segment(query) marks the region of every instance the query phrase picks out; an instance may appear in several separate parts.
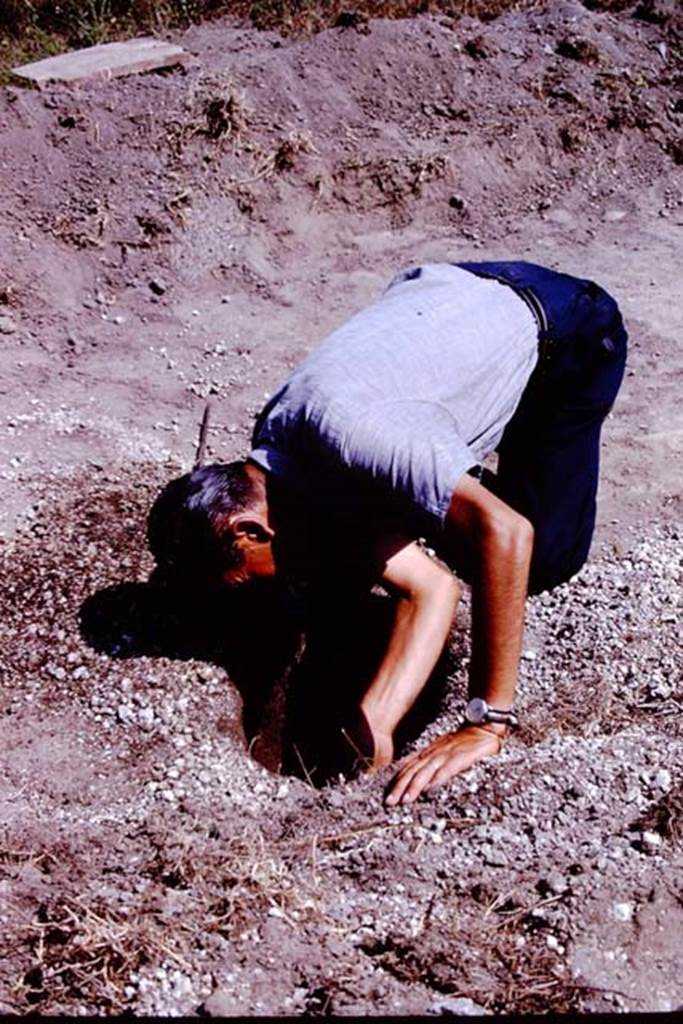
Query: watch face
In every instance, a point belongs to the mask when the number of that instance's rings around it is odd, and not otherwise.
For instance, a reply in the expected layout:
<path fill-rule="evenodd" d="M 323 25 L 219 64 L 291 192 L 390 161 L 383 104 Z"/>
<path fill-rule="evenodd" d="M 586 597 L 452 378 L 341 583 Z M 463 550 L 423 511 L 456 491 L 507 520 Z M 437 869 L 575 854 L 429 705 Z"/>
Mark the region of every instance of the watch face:
<path fill-rule="evenodd" d="M 467 705 L 465 711 L 465 716 L 466 720 L 473 724 L 480 724 L 485 721 L 488 710 L 488 706 L 486 701 L 480 698 L 473 698 Z"/>

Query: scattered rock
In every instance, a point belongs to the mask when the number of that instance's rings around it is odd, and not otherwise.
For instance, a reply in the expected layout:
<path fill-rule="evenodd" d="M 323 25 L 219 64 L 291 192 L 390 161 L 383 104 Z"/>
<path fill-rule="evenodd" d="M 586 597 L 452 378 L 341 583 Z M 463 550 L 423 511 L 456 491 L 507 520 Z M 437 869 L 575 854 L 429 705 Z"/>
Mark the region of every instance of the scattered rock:
<path fill-rule="evenodd" d="M 489 1012 L 482 1006 L 470 998 L 462 997 L 448 997 L 438 1000 L 428 1009 L 428 1013 L 437 1015 L 454 1016 L 470 1016 L 489 1015 Z"/>
<path fill-rule="evenodd" d="M 0 315 L 0 333 L 8 335 L 14 333 L 17 329 L 17 327 L 13 317 L 6 315 Z"/>
<path fill-rule="evenodd" d="M 668 769 L 662 768 L 657 771 L 654 776 L 653 783 L 656 788 L 666 792 L 670 790 L 672 785 L 672 774 Z"/>
<path fill-rule="evenodd" d="M 137 721 L 140 727 L 145 731 L 151 731 L 154 726 L 154 713 L 152 708 L 148 707 L 141 707 L 137 713 Z"/>
<path fill-rule="evenodd" d="M 68 348 L 76 355 L 81 354 L 85 348 L 85 342 L 71 331 L 68 331 L 66 340 Z"/>
<path fill-rule="evenodd" d="M 221 989 L 215 989 L 213 993 L 205 1000 L 202 1009 L 209 1017 L 229 1017 L 235 1015 L 235 998 L 228 992 Z"/>
<path fill-rule="evenodd" d="M 30 350 L 3 412 L 17 421 L 6 447 L 49 500 L 43 516 L 49 534 L 14 573 L 15 555 L 7 558 L 3 612 L 11 695 L 7 694 L 2 743 L 12 761 L 2 784 L 17 790 L 7 848 L 34 854 L 24 845 L 26 822 L 55 900 L 36 926 L 47 938 L 44 1010 L 109 1009 L 133 1015 L 400 1014 L 434 1004 L 432 1014 L 477 1016 L 486 1011 L 465 992 L 506 1010 L 518 999 L 551 1008 L 567 993 L 553 984 L 553 969 L 567 968 L 560 944 L 583 933 L 597 951 L 632 935 L 611 914 L 614 900 L 634 900 L 639 924 L 651 905 L 637 894 L 666 888 L 675 866 L 676 793 L 669 794 L 681 747 L 677 717 L 651 703 L 664 689 L 677 699 L 672 620 L 678 542 L 655 534 L 657 516 L 671 517 L 671 474 L 657 475 L 657 451 L 631 449 L 631 423 L 642 415 L 653 431 L 668 394 L 648 370 L 644 388 L 626 382 L 607 441 L 603 535 L 619 540 L 604 559 L 597 539 L 589 565 L 577 581 L 529 601 L 528 646 L 538 653 L 519 692 L 524 728 L 501 754 L 404 812 L 381 809 L 382 779 L 336 787 L 333 798 L 268 775 L 264 782 L 248 754 L 255 698 L 229 678 L 250 676 L 240 663 L 241 615 L 222 638 L 230 664 L 198 679 L 190 651 L 162 622 L 148 621 L 144 513 L 157 483 L 189 458 L 194 416 L 184 387 L 202 374 L 201 388 L 231 388 L 214 440 L 236 457 L 266 389 L 319 337 L 314 324 L 342 318 L 354 295 L 373 289 L 380 264 L 403 259 L 420 235 L 448 220 L 514 252 L 590 275 L 601 266 L 627 304 L 628 313 L 649 327 L 641 346 L 633 345 L 633 373 L 661 347 L 663 365 L 674 355 L 666 328 L 671 310 L 641 288 L 642 265 L 669 251 L 638 230 L 652 210 L 669 209 L 665 237 L 680 213 L 673 163 L 663 150 L 677 110 L 665 84 L 655 32 L 611 11 L 596 14 L 569 0 L 556 9 L 517 11 L 477 29 L 497 42 L 515 66 L 456 49 L 463 23 L 445 32 L 437 18 L 373 23 L 372 47 L 353 32 L 324 32 L 308 73 L 325 84 L 317 102 L 310 95 L 272 96 L 272 82 L 296 84 L 294 70 L 306 60 L 306 42 L 258 58 L 231 29 L 211 27 L 211 52 L 202 52 L 202 28 L 192 30 L 203 62 L 202 79 L 147 76 L 122 94 L 112 86 L 68 99 L 80 116 L 62 155 L 43 149 L 42 95 L 21 94 L 7 124 L 21 147 L 5 146 L 12 188 L 29 179 L 4 228 L 22 302 L 8 303 L 0 289 L 0 312 L 14 314 L 22 341 L 55 342 L 56 360 L 44 359 L 45 393 Z M 369 161 L 373 203 L 368 220 L 356 208 L 356 185 L 344 211 L 333 184 L 320 180 L 320 216 L 311 217 L 309 181 L 287 184 L 270 176 L 269 154 L 292 122 L 300 118 L 320 152 L 311 175 L 343 159 Z M 210 145 L 192 130 L 194 84 L 202 87 L 205 73 L 221 70 L 220 97 L 228 95 L 227 74 L 246 87 L 254 115 L 243 138 Z M 123 976 L 104 945 L 100 986 L 65 996 L 70 963 L 82 966 L 82 948 L 61 940 L 67 905 L 81 917 L 74 939 L 103 927 L 88 918 L 89 908 L 104 915 L 122 956 L 141 961 L 141 983 Z M 645 921 L 640 977 L 576 987 L 587 1013 L 603 1005 L 605 987 L 635 991 L 652 1008 L 660 977 L 675 992 L 674 958 L 660 970 L 659 928 Z M 67 373 L 61 382 L 66 323 L 92 344 L 88 327 L 98 314 L 124 312 L 128 324 L 92 336 L 110 341 L 111 367 L 101 358 L 92 375 Z M 103 195 L 103 214 L 89 213 L 87 248 L 64 252 L 62 267 L 48 238 L 48 274 L 39 229 Z M 235 272 L 221 278 L 216 266 L 229 250 L 237 268 L 262 258 L 264 278 L 275 288 L 280 277 L 299 306 L 281 325 L 255 300 L 268 292 Z M 445 701 L 428 739 L 456 726 L 465 689 L 469 595 L 447 656 L 455 700 Z M 613 77 L 551 54 L 572 23 L 613 54 L 624 39 Z M 114 585 L 127 610 L 105 615 L 105 649 L 85 646 L 77 631 L 83 599 Z M 620 553 L 632 547 L 633 489 L 652 497 L 651 514 L 637 528 L 653 534 L 649 550 L 627 564 Z M 266 176 L 253 183 L 253 220 L 242 222 L 225 181 L 243 182 L 263 165 Z M 624 206 L 630 235 L 609 260 L 603 211 Z M 412 205 L 431 174 L 430 160 L 447 152 L 451 167 L 422 209 Z M 16 934 L 23 934 L 25 909 L 43 901 L 40 892 L 17 889 Z M 498 958 L 520 931 L 513 985 Z M 460 229 L 453 249 L 443 241 L 417 242 L 421 252 L 452 252 L 466 256 Z M 342 46 L 348 68 L 336 83 L 326 46 Z M 564 158 L 556 132 L 567 121 L 579 159 Z M 149 441 L 150 419 L 174 423 L 179 435 Z M 265 677 L 277 646 L 264 622 L 264 652 L 256 651 Z M 609 530 L 610 489 L 622 497 L 620 530 Z M 604 235 L 600 247 L 581 251 L 582 232 L 591 223 Z M 32 419 L 49 435 L 46 457 L 30 444 Z M 38 133 L 37 160 L 25 160 L 24 135 Z M 21 726 L 29 740 L 23 761 L 10 732 Z M 82 457 L 86 485 L 61 472 Z M 605 125 L 614 108 L 623 109 L 624 135 Z M 360 646 L 361 638 L 342 621 L 341 645 Z M 288 922 L 266 917 L 270 898 L 286 909 Z M 7 965 L 20 980 L 31 948 Z M 624 848 L 612 849 L 611 838 L 631 822 Z M 170 954 L 186 957 L 192 990 Z M 220 182 L 219 217 L 213 215 L 213 181 Z M 151 326 L 140 338 L 135 329 L 146 310 Z M 168 261 L 159 249 L 175 223 Z M 126 434 L 125 458 L 108 440 Z M 396 130 L 389 159 L 383 126 Z M 69 494 L 68 514 L 49 509 Z M 191 317 L 185 302 L 201 303 L 202 316 Z M 39 178 L 49 163 L 54 193 Z M 78 798 L 62 803 L 62 780 Z M 64 401 L 53 424 L 51 401 Z"/>
<path fill-rule="evenodd" d="M 635 909 L 635 904 L 631 902 L 618 902 L 613 905 L 613 915 L 616 920 L 622 922 L 630 922 L 633 917 Z"/>
<path fill-rule="evenodd" d="M 124 704 L 120 704 L 116 710 L 117 719 L 124 724 L 132 724 L 135 720 L 134 710 L 128 705 Z"/>
<path fill-rule="evenodd" d="M 564 226 L 574 226 L 576 223 L 576 217 L 570 212 L 562 208 L 550 208 L 545 215 L 546 219 L 554 223 Z"/>
<path fill-rule="evenodd" d="M 628 216 L 627 211 L 619 209 L 607 209 L 603 215 L 603 220 L 608 223 L 615 223 L 623 220 Z"/>
<path fill-rule="evenodd" d="M 652 853 L 658 851 L 661 847 L 663 843 L 663 838 L 659 833 L 651 831 L 643 831 L 641 838 L 642 845 L 645 851 Z"/>
<path fill-rule="evenodd" d="M 163 295 L 168 289 L 168 285 L 165 279 L 159 275 L 155 275 L 150 278 L 149 283 L 150 290 L 156 295 L 159 296 Z"/>

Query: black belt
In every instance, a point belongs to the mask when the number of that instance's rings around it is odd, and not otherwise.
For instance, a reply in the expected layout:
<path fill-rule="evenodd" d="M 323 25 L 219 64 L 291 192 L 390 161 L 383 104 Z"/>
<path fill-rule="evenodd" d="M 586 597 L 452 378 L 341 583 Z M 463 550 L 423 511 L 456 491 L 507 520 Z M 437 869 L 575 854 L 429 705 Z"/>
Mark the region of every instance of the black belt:
<path fill-rule="evenodd" d="M 531 311 L 535 318 L 539 329 L 539 342 L 548 334 L 548 321 L 543 307 L 540 301 L 535 294 L 530 288 L 518 286 L 514 284 L 509 284 L 513 289 L 525 302 Z"/>

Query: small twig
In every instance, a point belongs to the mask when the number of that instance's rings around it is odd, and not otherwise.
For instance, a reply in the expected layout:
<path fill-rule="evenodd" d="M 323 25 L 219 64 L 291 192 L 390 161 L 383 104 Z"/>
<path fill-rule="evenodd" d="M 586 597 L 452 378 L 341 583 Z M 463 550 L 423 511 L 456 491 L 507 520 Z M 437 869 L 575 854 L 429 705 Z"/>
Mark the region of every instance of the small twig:
<path fill-rule="evenodd" d="M 293 744 L 293 748 L 301 768 L 306 776 L 306 780 L 311 787 L 315 788 L 312 778 L 308 770 L 296 744 Z"/>
<path fill-rule="evenodd" d="M 203 465 L 211 406 L 210 401 L 207 401 L 205 407 L 200 427 L 198 443 L 196 451 L 193 469 L 196 469 Z"/>
<path fill-rule="evenodd" d="M 317 834 L 312 837 L 311 851 L 312 869 L 314 885 L 317 887 L 318 883 L 317 870 L 317 844 L 318 838 Z"/>
<path fill-rule="evenodd" d="M 499 906 L 503 905 L 506 901 L 514 895 L 514 890 L 506 893 L 499 893 L 487 907 L 483 916 L 488 917 L 493 912 L 497 910 Z"/>
<path fill-rule="evenodd" d="M 421 823 L 413 822 L 408 823 L 404 822 L 391 823 L 383 822 L 376 822 L 367 826 L 345 832 L 322 836 L 315 836 L 316 845 L 334 843 L 343 841 L 376 831 L 383 831 L 397 829 L 416 829 L 429 834 L 430 829 Z M 477 824 L 471 819 L 450 819 L 448 827 L 451 827 L 451 823 L 466 824 Z M 308 842 L 308 836 L 306 839 L 298 840 L 297 844 Z"/>
<path fill-rule="evenodd" d="M 343 726 L 340 730 L 340 732 L 343 737 L 349 744 L 352 748 L 357 758 L 362 764 L 369 765 L 371 761 L 360 749 L 348 732 Z"/>
<path fill-rule="evenodd" d="M 529 907 L 523 908 L 508 912 L 500 923 L 499 927 L 503 926 L 527 916 L 537 909 L 554 903 L 566 897 L 567 893 L 561 893 L 542 900 Z M 490 909 L 493 909 L 495 902 Z"/>
<path fill-rule="evenodd" d="M 194 969 L 190 963 L 180 954 L 165 944 L 158 940 L 154 942 L 156 948 L 185 969 L 188 973 L 192 973 Z"/>

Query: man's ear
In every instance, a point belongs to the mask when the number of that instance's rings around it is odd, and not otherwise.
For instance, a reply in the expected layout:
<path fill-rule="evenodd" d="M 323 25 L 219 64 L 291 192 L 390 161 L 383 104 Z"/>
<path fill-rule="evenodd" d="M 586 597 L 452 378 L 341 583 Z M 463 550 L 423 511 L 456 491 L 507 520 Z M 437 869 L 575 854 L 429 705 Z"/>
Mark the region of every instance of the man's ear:
<path fill-rule="evenodd" d="M 265 517 L 253 512 L 236 513 L 230 520 L 230 528 L 236 540 L 246 540 L 256 543 L 268 543 L 274 538 L 274 532 Z"/>

